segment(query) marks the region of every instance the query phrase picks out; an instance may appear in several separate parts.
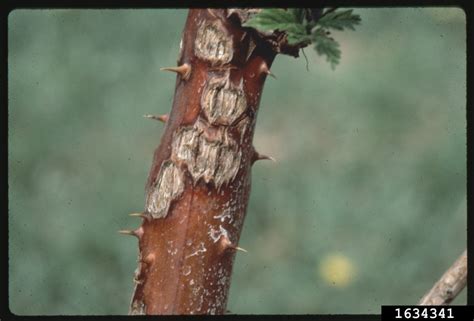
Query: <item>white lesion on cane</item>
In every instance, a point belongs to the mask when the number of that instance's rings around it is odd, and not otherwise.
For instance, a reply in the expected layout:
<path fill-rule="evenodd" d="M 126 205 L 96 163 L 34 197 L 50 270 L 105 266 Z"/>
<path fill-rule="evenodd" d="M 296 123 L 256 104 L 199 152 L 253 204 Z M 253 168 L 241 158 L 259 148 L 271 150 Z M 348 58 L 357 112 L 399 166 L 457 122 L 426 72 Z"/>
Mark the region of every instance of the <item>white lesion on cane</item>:
<path fill-rule="evenodd" d="M 171 146 L 172 150 L 170 159 L 163 162 L 156 180 L 148 194 L 146 202 L 146 212 L 153 218 L 163 218 L 167 216 L 172 202 L 181 196 L 184 190 L 184 169 L 188 171 L 195 185 L 202 179 L 205 183 L 213 183 L 218 190 L 224 185 L 230 183 L 236 176 L 241 166 L 242 155 L 239 145 L 230 134 L 227 126 L 212 126 L 200 117 L 193 125 L 179 128 L 173 135 Z"/>
<path fill-rule="evenodd" d="M 153 218 L 163 218 L 167 216 L 172 202 L 180 197 L 184 190 L 186 177 L 191 178 L 194 185 L 201 181 L 208 183 L 213 183 L 217 190 L 234 180 L 242 166 L 246 161 L 242 155 L 242 149 L 239 144 L 243 144 L 248 132 L 253 125 L 253 114 L 248 112 L 249 108 L 244 88 L 243 78 L 238 81 L 231 80 L 231 71 L 237 67 L 230 65 L 233 55 L 233 42 L 232 37 L 226 30 L 222 22 L 217 18 L 211 22 L 202 22 L 198 28 L 194 44 L 194 52 L 197 57 L 210 63 L 208 78 L 200 98 L 201 112 L 193 124 L 179 127 L 173 133 L 171 144 L 171 156 L 163 162 L 155 182 L 149 190 L 146 201 L 145 211 Z M 179 67 L 166 69 L 179 73 L 185 81 L 189 79 L 190 65 L 184 64 Z M 255 44 L 251 40 L 247 55 L 250 56 L 255 48 Z M 263 66 L 260 71 L 269 74 L 268 70 Z"/>
<path fill-rule="evenodd" d="M 224 125 L 226 126 L 234 124 L 247 109 L 247 103 L 242 82 L 237 85 L 233 84 L 230 79 L 230 72 L 226 72 L 223 76 L 216 76 L 211 78 L 205 88 L 201 100 L 201 107 L 204 114 L 208 121 L 213 125 Z"/>
<path fill-rule="evenodd" d="M 208 82 L 201 97 L 201 107 L 202 113 L 198 117 L 193 125 L 181 127 L 174 133 L 172 141 L 172 152 L 171 160 L 181 168 L 184 164 L 196 185 L 201 179 L 206 183 L 213 183 L 218 190 L 225 184 L 230 183 L 236 176 L 241 165 L 242 153 L 238 143 L 228 129 L 234 125 L 241 139 L 250 125 L 250 121 L 246 112 L 248 108 L 242 80 L 236 85 L 230 81 L 230 72 L 226 71 L 221 75 L 213 76 Z"/>
<path fill-rule="evenodd" d="M 215 186 L 219 189 L 223 184 L 228 183 L 234 178 L 238 171 L 240 164 L 241 154 L 238 145 L 230 135 L 225 127 L 208 128 L 200 118 L 193 126 L 185 127 L 180 128 L 175 134 L 173 138 L 172 149 L 172 158 L 174 162 L 185 164 L 188 171 L 191 175 L 195 184 L 202 178 L 206 183 L 214 182 Z"/>
<path fill-rule="evenodd" d="M 178 198 L 184 190 L 184 179 L 182 171 L 171 161 L 167 160 L 162 164 L 157 178 L 155 182 L 147 196 L 146 203 L 146 211 L 154 218 L 161 218 L 167 215 L 172 201 Z"/>
<path fill-rule="evenodd" d="M 228 63 L 232 60 L 233 54 L 233 42 L 230 34 L 228 34 L 221 21 L 217 19 L 212 22 L 202 22 L 198 29 L 194 44 L 194 51 L 196 56 L 204 60 L 208 61 L 213 65 L 220 65 Z"/>

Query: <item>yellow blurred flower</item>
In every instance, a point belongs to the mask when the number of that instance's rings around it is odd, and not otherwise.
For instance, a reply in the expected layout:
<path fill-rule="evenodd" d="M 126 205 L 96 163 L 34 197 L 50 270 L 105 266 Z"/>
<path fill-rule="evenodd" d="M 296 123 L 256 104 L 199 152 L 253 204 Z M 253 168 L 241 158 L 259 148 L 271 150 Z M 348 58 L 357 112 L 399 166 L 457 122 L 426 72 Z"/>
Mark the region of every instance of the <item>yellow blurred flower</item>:
<path fill-rule="evenodd" d="M 325 282 L 333 286 L 338 287 L 345 287 L 350 284 L 353 280 L 355 276 L 355 269 L 354 265 L 351 260 L 347 257 L 341 254 L 331 254 L 322 259 L 318 269 L 319 275 Z"/>

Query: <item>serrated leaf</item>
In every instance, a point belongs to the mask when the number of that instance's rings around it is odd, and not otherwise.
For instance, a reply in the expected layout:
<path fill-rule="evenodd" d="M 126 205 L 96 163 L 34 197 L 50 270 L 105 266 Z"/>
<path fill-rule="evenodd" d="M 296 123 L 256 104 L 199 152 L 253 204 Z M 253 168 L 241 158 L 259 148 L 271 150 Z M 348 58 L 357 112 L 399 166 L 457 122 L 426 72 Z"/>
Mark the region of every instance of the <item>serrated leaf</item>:
<path fill-rule="evenodd" d="M 359 24 L 361 20 L 359 15 L 352 14 L 352 10 L 345 10 L 343 11 L 334 11 L 322 16 L 319 20 L 317 24 L 322 27 L 325 28 L 339 30 L 344 30 L 344 28 L 355 30 L 355 25 Z"/>
<path fill-rule="evenodd" d="M 294 9 L 289 9 L 289 12 L 290 10 L 298 23 L 302 24 L 304 23 L 305 15 L 305 9 L 303 8 L 298 8 Z"/>
<path fill-rule="evenodd" d="M 331 64 L 332 70 L 339 63 L 341 55 L 339 44 L 332 38 L 328 36 L 328 29 L 342 30 L 347 29 L 355 30 L 355 25 L 359 24 L 361 19 L 359 15 L 352 14 L 352 10 L 337 11 L 333 9 L 327 10 L 319 19 L 320 9 L 318 16 L 319 20 L 308 18 L 308 14 L 311 14 L 308 8 L 298 9 L 285 9 L 274 8 L 272 9 L 263 9 L 242 25 L 245 27 L 251 27 L 263 32 L 272 32 L 278 30 L 286 33 L 287 39 L 289 45 L 307 45 L 313 43 L 316 51 L 320 56 L 325 56 L 327 61 Z"/>
<path fill-rule="evenodd" d="M 310 42 L 311 38 L 309 34 L 307 33 L 306 29 L 303 25 L 299 24 L 289 25 L 288 27 L 285 31 L 287 35 L 287 40 L 289 45 L 294 45 L 300 43 L 306 42 Z"/>
<path fill-rule="evenodd" d="M 327 36 L 324 30 L 319 29 L 314 33 L 314 37 L 313 39 L 314 43 L 314 47 L 317 53 L 322 56 L 326 56 L 326 60 L 331 64 L 331 68 L 334 70 L 336 65 L 339 63 L 341 55 L 341 51 L 339 48 L 339 44 L 334 39 Z"/>
<path fill-rule="evenodd" d="M 310 38 L 304 24 L 304 13 L 303 9 L 290 9 L 286 10 L 282 9 L 262 9 L 262 11 L 242 25 L 246 27 L 251 27 L 261 31 L 273 31 L 278 30 L 286 33 L 288 37 L 288 43 L 292 45 L 303 42 L 308 42 Z"/>
<path fill-rule="evenodd" d="M 242 25 L 248 27 L 252 27 L 258 30 L 265 31 L 272 31 L 277 29 L 283 31 L 285 31 L 289 26 L 300 23 L 299 22 L 292 11 L 280 9 L 262 9 L 260 13 L 259 13 Z"/>

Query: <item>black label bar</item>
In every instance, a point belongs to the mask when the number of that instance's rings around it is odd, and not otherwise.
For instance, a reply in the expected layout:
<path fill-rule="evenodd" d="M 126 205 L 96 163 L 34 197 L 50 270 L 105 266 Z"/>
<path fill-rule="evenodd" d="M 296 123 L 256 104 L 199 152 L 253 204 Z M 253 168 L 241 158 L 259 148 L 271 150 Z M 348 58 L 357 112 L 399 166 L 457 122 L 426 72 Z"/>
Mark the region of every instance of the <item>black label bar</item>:
<path fill-rule="evenodd" d="M 474 306 L 454 306 L 449 305 L 441 306 L 421 306 L 382 306 L 382 321 L 392 321 L 415 320 L 433 320 L 456 321 L 474 321 Z"/>

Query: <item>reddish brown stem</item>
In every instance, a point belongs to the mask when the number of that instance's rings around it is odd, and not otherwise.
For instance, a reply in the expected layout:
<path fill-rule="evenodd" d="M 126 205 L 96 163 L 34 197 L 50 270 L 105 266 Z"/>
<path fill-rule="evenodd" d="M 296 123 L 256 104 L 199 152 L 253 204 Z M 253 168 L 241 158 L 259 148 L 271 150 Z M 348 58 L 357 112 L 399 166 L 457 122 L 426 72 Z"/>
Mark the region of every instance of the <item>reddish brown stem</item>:
<path fill-rule="evenodd" d="M 264 82 L 276 53 L 273 47 L 250 31 L 240 27 L 239 16 L 234 17 L 231 10 L 217 9 L 192 9 L 189 13 L 183 34 L 177 68 L 166 69 L 177 73 L 176 86 L 172 110 L 166 121 L 166 127 L 159 146 L 155 151 L 146 189 L 146 200 L 145 211 L 141 214 L 142 224 L 133 234 L 139 238 L 139 263 L 135 275 L 136 285 L 130 310 L 130 314 L 225 314 L 232 268 L 246 212 L 249 197 L 251 164 L 256 160 L 266 158 L 256 152 L 252 145 L 255 120 Z"/>

